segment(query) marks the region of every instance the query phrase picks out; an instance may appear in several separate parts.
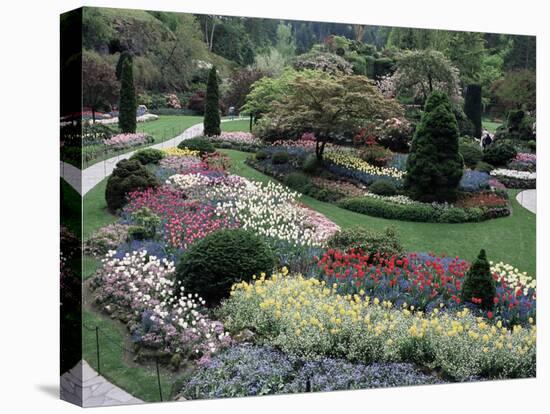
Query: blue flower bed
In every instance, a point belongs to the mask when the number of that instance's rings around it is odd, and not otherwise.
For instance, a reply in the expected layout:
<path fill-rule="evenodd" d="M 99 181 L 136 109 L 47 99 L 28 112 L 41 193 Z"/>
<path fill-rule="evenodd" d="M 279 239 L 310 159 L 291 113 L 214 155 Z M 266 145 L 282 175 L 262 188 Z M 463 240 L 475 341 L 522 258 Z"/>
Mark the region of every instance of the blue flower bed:
<path fill-rule="evenodd" d="M 366 173 L 358 170 L 346 168 L 335 164 L 329 161 L 325 160 L 324 165 L 327 170 L 337 176 L 338 176 L 354 180 L 368 186 L 375 181 L 383 179 L 391 182 L 398 188 L 402 187 L 403 183 L 403 180 L 385 175 L 378 175 Z"/>
<path fill-rule="evenodd" d="M 467 192 L 477 192 L 485 189 L 489 189 L 489 181 L 491 177 L 488 173 L 479 171 L 471 170 L 466 170 L 463 175 L 459 184 L 459 190 Z"/>
<path fill-rule="evenodd" d="M 285 354 L 273 348 L 248 345 L 244 344 L 230 348 L 214 358 L 201 368 L 197 372 L 184 386 L 181 392 L 186 398 L 193 399 L 234 397 L 316 391 L 328 391 L 442 383 L 443 381 L 437 377 L 424 374 L 411 364 L 401 363 L 392 363 L 365 365 L 352 363 L 342 360 L 327 358 L 311 361 L 304 360 L 294 356 Z"/>

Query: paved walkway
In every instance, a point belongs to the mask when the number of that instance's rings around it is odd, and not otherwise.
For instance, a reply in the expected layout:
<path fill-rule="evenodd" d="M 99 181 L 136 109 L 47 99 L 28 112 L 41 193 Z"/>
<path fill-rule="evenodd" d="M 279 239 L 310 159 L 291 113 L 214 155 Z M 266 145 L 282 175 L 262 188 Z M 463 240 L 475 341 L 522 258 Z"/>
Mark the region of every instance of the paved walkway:
<path fill-rule="evenodd" d="M 118 162 L 123 159 L 128 159 L 137 151 L 144 148 L 119 155 L 97 163 L 87 168 L 82 171 L 75 167 L 65 162 L 60 161 L 60 174 L 79 194 L 84 195 L 106 177 L 111 174 Z M 153 145 L 147 148 L 162 149 L 177 146 L 181 141 L 202 135 L 203 131 L 203 124 L 199 123 L 185 130 L 182 134 L 158 144 Z M 245 118 L 236 118 L 232 120 L 228 118 L 220 122 L 228 122 L 240 120 Z"/>
<path fill-rule="evenodd" d="M 143 401 L 136 398 L 124 391 L 109 382 L 90 367 L 86 361 L 80 361 L 73 369 L 61 376 L 60 393 L 61 399 L 71 403 L 85 407 L 92 407 L 122 405 L 137 404 L 143 403 Z"/>
<path fill-rule="evenodd" d="M 531 189 L 525 190 L 517 194 L 516 199 L 520 205 L 532 212 L 536 214 L 536 189 Z"/>

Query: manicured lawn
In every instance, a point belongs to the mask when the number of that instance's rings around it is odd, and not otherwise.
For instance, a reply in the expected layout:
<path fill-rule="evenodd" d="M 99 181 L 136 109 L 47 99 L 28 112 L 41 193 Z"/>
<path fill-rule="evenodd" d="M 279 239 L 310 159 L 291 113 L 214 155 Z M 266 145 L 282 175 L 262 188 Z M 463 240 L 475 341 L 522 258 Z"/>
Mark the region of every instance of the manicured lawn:
<path fill-rule="evenodd" d="M 124 326 L 117 324 L 109 318 L 89 310 L 83 310 L 83 357 L 89 363 L 91 367 L 97 370 L 96 326 L 100 328 L 99 342 L 101 375 L 139 399 L 151 402 L 160 401 L 158 382 L 154 365 L 148 368 L 136 364 L 132 362 L 133 355 L 121 348 L 132 350 L 132 344 L 126 339 L 128 335 Z M 170 374 L 163 370 L 160 377 L 163 397 L 164 401 L 168 400 L 171 392 L 171 385 L 174 380 Z"/>
<path fill-rule="evenodd" d="M 155 139 L 154 145 L 166 141 L 180 134 L 186 129 L 198 123 L 202 122 L 203 116 L 166 115 L 160 115 L 158 119 L 156 120 L 143 123 L 138 123 L 136 132 L 143 132 L 153 136 Z M 122 151 L 106 153 L 90 161 L 84 163 L 84 169 L 100 161 L 147 146 L 153 145 L 153 144 L 147 144 L 142 146 L 130 148 Z"/>
<path fill-rule="evenodd" d="M 305 195 L 301 199 L 305 204 L 322 213 L 342 227 L 362 226 L 370 229 L 379 230 L 389 226 L 394 226 L 398 231 L 405 248 L 410 251 L 430 251 L 440 254 L 457 255 L 467 260 L 473 260 L 482 248 L 486 249 L 490 260 L 509 263 L 530 274 L 535 275 L 536 246 L 536 216 L 519 205 L 515 199 L 518 190 L 508 190 L 513 203 L 513 212 L 511 216 L 478 223 L 450 224 L 405 222 L 372 217 L 356 213 L 342 209 L 332 204 L 319 201 Z M 233 164 L 231 168 L 233 173 L 262 182 L 266 182 L 273 179 L 243 163 L 250 154 L 232 150 L 221 150 L 232 159 Z"/>
<path fill-rule="evenodd" d="M 249 127 L 250 123 L 249 119 L 244 119 L 240 120 L 236 120 L 229 122 L 225 122 L 221 123 L 221 127 L 222 131 L 230 132 L 235 131 L 242 131 L 249 132 Z"/>
<path fill-rule="evenodd" d="M 494 133 L 495 133 L 497 128 L 501 125 L 501 122 L 499 122 L 493 121 L 488 118 L 484 117 L 482 120 L 482 124 L 484 128 L 486 128 L 489 132 Z"/>
<path fill-rule="evenodd" d="M 106 178 L 84 195 L 83 206 L 83 214 L 84 218 L 83 227 L 83 240 L 87 240 L 94 231 L 116 221 L 117 217 L 110 213 L 107 209 L 107 205 L 105 199 L 105 190 L 108 178 Z"/>

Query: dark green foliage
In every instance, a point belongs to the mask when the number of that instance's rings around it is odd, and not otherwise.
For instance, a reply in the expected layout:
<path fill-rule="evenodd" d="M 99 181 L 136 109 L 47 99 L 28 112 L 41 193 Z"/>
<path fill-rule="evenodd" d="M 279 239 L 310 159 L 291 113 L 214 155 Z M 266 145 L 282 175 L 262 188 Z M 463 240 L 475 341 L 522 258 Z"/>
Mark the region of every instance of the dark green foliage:
<path fill-rule="evenodd" d="M 374 79 L 379 79 L 384 76 L 389 75 L 394 71 L 394 62 L 392 59 L 383 57 L 385 58 L 378 58 L 374 60 L 373 65 L 373 75 Z"/>
<path fill-rule="evenodd" d="M 285 177 L 284 182 L 287 186 L 303 194 L 307 194 L 311 191 L 312 187 L 311 181 L 309 177 L 303 173 L 299 172 L 292 172 Z"/>
<path fill-rule="evenodd" d="M 495 282 L 492 276 L 490 265 L 487 259 L 485 250 L 483 248 L 477 258 L 472 264 L 465 277 L 461 292 L 463 301 L 475 303 L 476 300 L 481 300 L 480 307 L 486 310 L 489 310 L 493 308 L 494 304 L 493 300 L 496 294 Z"/>
<path fill-rule="evenodd" d="M 472 122 L 475 129 L 474 136 L 480 139 L 482 131 L 482 122 L 481 118 L 482 114 L 482 100 L 481 85 L 473 84 L 467 86 L 465 95 L 464 106 L 464 112 Z"/>
<path fill-rule="evenodd" d="M 211 142 L 204 138 L 196 137 L 197 138 L 192 138 L 182 141 L 178 146 L 178 148 L 183 149 L 195 150 L 200 152 L 200 155 L 202 155 L 215 152 L 215 148 Z"/>
<path fill-rule="evenodd" d="M 276 263 L 272 250 L 268 246 L 262 239 L 253 233 L 242 229 L 234 229 L 230 230 L 221 230 L 210 234 L 192 245 L 181 258 L 176 268 L 176 279 L 181 281 L 187 292 L 198 293 L 211 306 L 217 304 L 224 298 L 228 297 L 233 284 L 243 280 L 247 281 L 251 280 L 253 275 L 259 275 L 263 272 L 270 273 Z"/>
<path fill-rule="evenodd" d="M 372 183 L 369 187 L 369 191 L 375 194 L 383 196 L 392 196 L 396 194 L 397 190 L 394 184 L 387 180 L 380 179 Z"/>
<path fill-rule="evenodd" d="M 481 149 L 476 145 L 467 144 L 463 144 L 459 146 L 459 151 L 463 158 L 465 165 L 470 168 L 474 168 L 481 160 L 483 156 Z"/>
<path fill-rule="evenodd" d="M 208 77 L 206 93 L 205 111 L 204 120 L 204 134 L 208 136 L 221 135 L 220 123 L 221 121 L 220 117 L 219 92 L 217 72 L 215 67 L 212 67 L 209 73 Z"/>
<path fill-rule="evenodd" d="M 507 117 L 506 122 L 497 129 L 496 136 L 499 140 L 505 139 L 512 140 L 522 140 L 526 141 L 535 139 L 535 135 L 533 132 L 533 126 L 535 119 L 522 110 L 509 110 Z"/>
<path fill-rule="evenodd" d="M 328 241 L 328 247 L 344 251 L 348 251 L 351 249 L 361 249 L 365 253 L 371 255 L 378 253 L 383 256 L 389 257 L 395 255 L 401 255 L 404 251 L 396 231 L 393 227 L 386 228 L 383 232 L 371 231 L 361 227 L 354 227 L 340 230 L 331 237 Z"/>
<path fill-rule="evenodd" d="M 133 63 L 133 58 L 132 54 L 128 51 L 123 51 L 122 53 L 121 51 L 116 67 L 115 72 L 117 80 L 121 81 L 122 71 L 123 65 L 126 60 L 130 60 L 130 63 Z"/>
<path fill-rule="evenodd" d="M 483 161 L 498 167 L 504 166 L 516 156 L 517 152 L 513 146 L 509 144 L 505 143 L 496 143 L 489 146 L 484 152 L 483 157 Z"/>
<path fill-rule="evenodd" d="M 458 129 L 456 120 L 451 110 L 451 104 L 449 98 L 441 92 L 433 92 L 427 101 L 422 119 L 416 130 L 412 143 L 410 154 L 407 161 L 407 173 L 404 184 L 411 197 L 424 202 L 441 201 L 452 201 L 456 199 L 458 186 L 463 172 L 463 162 L 458 150 Z"/>
<path fill-rule="evenodd" d="M 105 197 L 108 207 L 111 212 L 116 212 L 125 205 L 127 194 L 134 191 L 142 190 L 159 185 L 154 175 L 150 172 L 137 160 L 121 160 L 116 166 L 107 183 Z"/>
<path fill-rule="evenodd" d="M 255 157 L 258 160 L 263 160 L 267 159 L 269 155 L 266 151 L 262 150 L 260 150 L 256 152 Z"/>
<path fill-rule="evenodd" d="M 164 156 L 164 152 L 160 150 L 152 148 L 148 148 L 146 149 L 140 150 L 134 153 L 130 159 L 134 159 L 139 161 L 143 165 L 153 164 L 157 164 Z"/>
<path fill-rule="evenodd" d="M 319 161 L 318 160 L 316 156 L 312 154 L 309 154 L 304 161 L 302 168 L 303 171 L 308 174 L 314 174 L 320 167 Z"/>
<path fill-rule="evenodd" d="M 289 154 L 285 151 L 277 151 L 279 152 L 275 152 L 272 156 L 272 163 L 275 164 L 285 164 L 289 162 Z"/>
<path fill-rule="evenodd" d="M 493 218 L 507 216 L 510 214 L 509 208 L 495 208 L 491 209 L 471 208 L 460 208 L 452 207 L 445 209 L 437 209 L 428 204 L 416 204 L 406 205 L 393 203 L 370 197 L 354 197 L 338 200 L 337 205 L 342 208 L 359 213 L 388 219 L 418 222 L 447 223 L 472 222 L 477 222 Z"/>
<path fill-rule="evenodd" d="M 136 108 L 137 110 L 136 96 L 134 84 L 133 64 L 131 59 L 127 59 L 122 63 L 120 97 L 119 104 L 119 128 L 124 133 L 135 133 L 136 129 Z"/>
<path fill-rule="evenodd" d="M 494 169 L 494 166 L 486 162 L 482 161 L 481 161 L 479 162 L 478 162 L 475 168 L 476 170 L 489 173 Z"/>

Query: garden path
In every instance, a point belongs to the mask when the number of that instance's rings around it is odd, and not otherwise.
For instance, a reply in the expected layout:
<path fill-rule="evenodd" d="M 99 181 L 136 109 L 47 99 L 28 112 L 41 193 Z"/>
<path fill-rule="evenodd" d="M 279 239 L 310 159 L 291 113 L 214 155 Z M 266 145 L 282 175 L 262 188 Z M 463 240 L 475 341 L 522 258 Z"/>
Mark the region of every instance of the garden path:
<path fill-rule="evenodd" d="M 63 400 L 85 407 L 92 407 L 122 405 L 137 404 L 143 403 L 143 401 L 136 398 L 112 384 L 90 367 L 86 361 L 82 360 L 71 370 L 61 376 L 60 395 Z"/>
<path fill-rule="evenodd" d="M 536 189 L 531 189 L 522 191 L 517 194 L 516 199 L 518 203 L 528 210 L 535 214 L 536 214 Z"/>
<path fill-rule="evenodd" d="M 60 174 L 79 194 L 84 195 L 106 177 L 111 174 L 115 167 L 120 160 L 129 158 L 138 150 L 122 154 L 97 163 L 83 170 L 81 170 L 65 162 L 60 161 Z M 188 128 L 181 134 L 171 139 L 158 144 L 153 145 L 147 148 L 162 149 L 177 146 L 181 141 L 201 135 L 203 131 L 203 124 L 199 123 Z M 241 118 L 225 119 L 220 122 L 228 122 L 240 120 Z"/>

